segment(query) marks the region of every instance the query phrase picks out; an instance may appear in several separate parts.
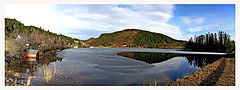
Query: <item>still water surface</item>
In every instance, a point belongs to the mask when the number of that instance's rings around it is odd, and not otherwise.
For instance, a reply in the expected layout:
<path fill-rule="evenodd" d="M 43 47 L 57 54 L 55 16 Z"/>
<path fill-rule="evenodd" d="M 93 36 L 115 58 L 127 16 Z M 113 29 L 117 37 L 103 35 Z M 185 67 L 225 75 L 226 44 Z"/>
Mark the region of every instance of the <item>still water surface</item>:
<path fill-rule="evenodd" d="M 170 81 L 174 81 L 178 78 L 182 78 L 187 75 L 189 75 L 200 69 L 204 66 L 222 57 L 221 53 L 200 53 L 194 52 L 178 51 L 175 49 L 150 49 L 128 48 L 80 48 L 76 49 L 66 49 L 62 51 L 57 53 L 57 56 L 53 56 L 44 62 L 40 61 L 35 64 L 27 64 L 23 62 L 25 67 L 19 68 L 19 72 L 32 75 L 38 77 L 31 80 L 32 85 L 80 85 L 91 85 L 95 86 L 108 85 L 138 85 L 142 85 L 143 82 L 156 81 L 162 83 Z"/>

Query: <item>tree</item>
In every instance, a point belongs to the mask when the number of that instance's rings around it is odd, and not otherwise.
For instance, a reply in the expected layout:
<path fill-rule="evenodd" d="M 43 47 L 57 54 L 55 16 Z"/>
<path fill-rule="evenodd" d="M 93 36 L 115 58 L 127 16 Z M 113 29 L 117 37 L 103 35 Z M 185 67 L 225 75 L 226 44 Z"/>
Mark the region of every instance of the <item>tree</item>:
<path fill-rule="evenodd" d="M 231 41 L 230 36 L 230 35 L 221 31 L 219 31 L 218 35 L 218 37 L 216 33 L 212 34 L 214 33 L 208 33 L 204 35 L 196 36 L 195 35 L 194 40 L 191 38 L 190 38 L 188 43 L 186 44 L 185 49 L 187 50 L 202 51 L 219 52 L 225 52 L 229 53 L 234 51 L 235 50 L 235 46 L 234 41 Z"/>

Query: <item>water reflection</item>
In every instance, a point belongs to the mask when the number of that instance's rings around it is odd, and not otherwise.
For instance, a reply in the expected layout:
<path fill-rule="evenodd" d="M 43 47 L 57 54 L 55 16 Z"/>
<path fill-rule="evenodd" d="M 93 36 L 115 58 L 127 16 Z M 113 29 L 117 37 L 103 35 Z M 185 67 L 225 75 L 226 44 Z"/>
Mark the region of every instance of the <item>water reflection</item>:
<path fill-rule="evenodd" d="M 168 60 L 174 57 L 179 56 L 179 54 L 171 53 L 170 54 L 164 53 L 147 52 L 121 52 L 119 53 L 118 54 L 118 55 L 126 57 L 135 59 L 143 61 L 150 64 L 158 63 L 164 61 Z"/>
<path fill-rule="evenodd" d="M 130 65 L 132 66 L 128 65 L 130 66 L 118 66 L 120 67 L 116 66 L 94 66 L 94 68 L 100 69 L 108 72 L 112 72 L 126 74 L 136 73 L 143 72 L 147 69 L 153 68 L 155 66 L 153 65 Z"/>
<path fill-rule="evenodd" d="M 39 68 L 50 64 L 51 62 L 62 61 L 62 58 L 56 56 L 58 55 L 54 54 L 45 54 L 41 56 L 40 55 L 39 59 L 29 58 L 23 58 L 22 61 L 17 61 L 13 62 L 8 66 L 7 70 L 11 70 L 17 72 L 22 72 L 22 73 L 26 72 L 27 69 L 29 71 L 30 69 L 30 72 L 34 72 Z"/>
<path fill-rule="evenodd" d="M 55 54 L 45 54 L 37 58 L 22 58 L 22 60 L 18 60 L 12 61 L 6 69 L 6 71 L 11 71 L 15 73 L 15 77 L 16 75 L 19 79 L 15 82 L 19 82 L 20 79 L 23 79 L 20 81 L 28 82 L 28 85 L 31 80 L 32 79 L 36 79 L 36 78 L 45 80 L 46 83 L 50 83 L 52 79 L 53 73 L 57 72 L 56 71 L 54 66 L 54 70 L 51 70 L 50 66 L 49 68 L 49 64 L 53 62 L 62 61 L 62 58 L 57 57 L 57 55 Z M 42 71 L 43 73 L 43 75 L 42 76 L 34 77 L 37 75 L 35 75 L 37 71 Z"/>
<path fill-rule="evenodd" d="M 208 64 L 210 64 L 219 59 L 226 56 L 222 55 L 192 55 L 184 54 L 186 55 L 182 55 L 182 57 L 186 57 L 186 58 L 188 62 L 189 63 L 193 66 L 196 67 L 200 67 L 201 68 L 207 65 Z"/>
<path fill-rule="evenodd" d="M 25 59 L 19 60 L 11 63 L 6 70 L 11 70 L 17 73 L 25 75 L 30 75 L 28 79 L 25 79 L 32 81 L 31 85 L 35 85 L 39 86 L 44 85 L 96 85 L 142 85 L 143 80 L 160 80 L 159 82 L 173 81 L 177 79 L 193 73 L 198 70 L 205 65 L 213 62 L 223 56 L 211 55 L 193 55 L 187 54 L 161 53 L 148 53 L 154 50 L 146 52 L 132 52 L 136 49 L 129 49 L 130 53 L 125 49 L 100 49 L 102 48 L 94 49 L 82 48 L 80 49 L 67 49 L 60 52 L 57 55 L 63 58 L 58 57 L 54 54 L 46 54 L 42 56 L 35 60 L 31 59 Z M 142 49 L 138 51 L 147 51 L 147 49 Z"/>
<path fill-rule="evenodd" d="M 189 63 L 193 66 L 195 67 L 199 67 L 201 68 L 208 64 L 212 63 L 217 60 L 223 57 L 226 57 L 223 55 L 206 55 L 200 54 L 202 55 L 196 54 L 183 54 L 167 53 L 151 52 L 121 52 L 116 55 L 118 55 L 134 59 L 146 62 L 146 63 L 153 64 L 162 62 L 170 59 L 176 57 L 184 57 L 187 61 Z"/>

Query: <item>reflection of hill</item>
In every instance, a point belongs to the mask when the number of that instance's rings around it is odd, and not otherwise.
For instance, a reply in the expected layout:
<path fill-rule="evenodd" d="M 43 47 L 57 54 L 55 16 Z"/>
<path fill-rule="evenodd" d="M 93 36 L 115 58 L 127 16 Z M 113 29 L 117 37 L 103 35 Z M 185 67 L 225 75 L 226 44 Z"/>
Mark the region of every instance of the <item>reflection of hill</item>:
<path fill-rule="evenodd" d="M 126 57 L 135 59 L 143 61 L 150 64 L 156 63 L 160 63 L 160 62 L 168 60 L 172 58 L 180 55 L 181 54 L 167 53 L 163 53 L 147 52 L 121 52 L 119 53 L 118 54 L 118 55 Z"/>
<path fill-rule="evenodd" d="M 219 55 L 205 55 L 189 54 L 181 54 L 167 53 L 151 52 L 122 52 L 118 53 L 118 55 L 134 59 L 138 60 L 143 61 L 150 64 L 157 63 L 159 63 L 170 59 L 176 57 L 185 57 L 188 62 L 189 63 L 195 67 L 198 66 L 196 67 L 201 67 L 201 68 L 208 64 L 212 63 L 217 60 L 221 58 L 221 57 L 225 57 L 227 56 Z"/>

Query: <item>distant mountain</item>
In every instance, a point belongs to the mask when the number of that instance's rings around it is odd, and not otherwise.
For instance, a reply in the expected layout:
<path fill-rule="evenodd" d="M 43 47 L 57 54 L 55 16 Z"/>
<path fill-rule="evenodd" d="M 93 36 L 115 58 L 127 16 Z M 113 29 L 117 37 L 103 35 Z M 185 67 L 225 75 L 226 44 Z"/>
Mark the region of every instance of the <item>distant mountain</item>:
<path fill-rule="evenodd" d="M 105 33 L 101 34 L 98 38 L 92 38 L 86 41 L 92 46 L 99 47 L 134 47 L 155 48 L 183 48 L 185 41 L 177 40 L 174 39 L 170 37 L 160 33 L 151 32 L 143 30 L 137 29 L 126 29 L 124 30 L 111 33 Z"/>

